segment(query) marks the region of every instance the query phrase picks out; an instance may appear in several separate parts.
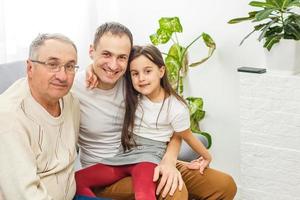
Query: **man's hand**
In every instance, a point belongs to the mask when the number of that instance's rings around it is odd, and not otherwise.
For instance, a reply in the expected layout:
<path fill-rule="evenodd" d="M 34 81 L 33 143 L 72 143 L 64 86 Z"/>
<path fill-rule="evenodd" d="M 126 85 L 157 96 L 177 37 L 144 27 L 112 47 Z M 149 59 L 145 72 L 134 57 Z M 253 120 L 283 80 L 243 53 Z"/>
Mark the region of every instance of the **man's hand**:
<path fill-rule="evenodd" d="M 98 83 L 99 83 L 96 75 L 94 71 L 93 70 L 93 64 L 91 64 L 87 67 L 86 72 L 86 87 L 89 89 L 95 89 L 93 88 L 97 87 Z"/>
<path fill-rule="evenodd" d="M 199 169 L 200 174 L 203 174 L 205 169 L 208 168 L 209 164 L 211 160 L 207 159 L 204 159 L 201 155 L 201 157 L 186 164 L 189 169 Z"/>
<path fill-rule="evenodd" d="M 178 186 L 180 191 L 181 191 L 183 186 L 183 181 L 180 173 L 175 166 L 162 163 L 161 163 L 155 168 L 153 180 L 154 182 L 158 181 L 158 180 L 161 174 L 161 178 L 159 183 L 157 187 L 156 194 L 157 196 L 161 191 L 163 187 L 162 197 L 166 197 L 169 192 L 170 197 L 171 196 L 174 196 L 173 195 L 176 190 Z"/>

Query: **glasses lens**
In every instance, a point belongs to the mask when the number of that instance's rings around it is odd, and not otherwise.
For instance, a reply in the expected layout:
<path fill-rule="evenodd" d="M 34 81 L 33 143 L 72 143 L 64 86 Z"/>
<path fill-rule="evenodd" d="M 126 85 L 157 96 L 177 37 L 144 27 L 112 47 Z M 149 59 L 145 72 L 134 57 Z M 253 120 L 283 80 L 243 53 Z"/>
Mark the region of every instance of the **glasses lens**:
<path fill-rule="evenodd" d="M 77 68 L 78 68 L 78 67 L 71 63 L 72 64 L 67 64 L 63 65 L 59 63 L 47 63 L 47 65 L 50 71 L 55 72 L 59 72 L 61 69 L 63 67 L 66 73 L 75 73 Z"/>
<path fill-rule="evenodd" d="M 66 71 L 69 72 L 75 72 L 75 64 L 68 64 L 64 65 Z"/>
<path fill-rule="evenodd" d="M 60 69 L 60 64 L 57 62 L 47 62 L 46 65 L 50 71 L 55 72 L 59 71 Z"/>

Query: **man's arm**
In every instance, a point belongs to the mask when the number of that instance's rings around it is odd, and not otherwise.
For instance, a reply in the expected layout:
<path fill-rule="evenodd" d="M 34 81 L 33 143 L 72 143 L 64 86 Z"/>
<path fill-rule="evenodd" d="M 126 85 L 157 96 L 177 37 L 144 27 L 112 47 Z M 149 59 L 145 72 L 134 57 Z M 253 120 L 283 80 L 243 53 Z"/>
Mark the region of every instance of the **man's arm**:
<path fill-rule="evenodd" d="M 181 138 L 179 135 L 173 134 L 173 136 L 170 141 L 167 148 L 166 152 L 161 162 L 155 169 L 153 180 L 153 181 L 157 181 L 158 179 L 161 174 L 161 178 L 159 183 L 157 187 L 156 194 L 159 194 L 161 191 L 163 187 L 162 197 L 166 197 L 168 193 L 172 196 L 178 186 L 180 191 L 181 190 L 183 186 L 183 181 L 180 173 L 177 169 L 176 167 L 177 157 L 178 156 L 181 144 Z"/>
<path fill-rule="evenodd" d="M 9 132 L 0 132 L 0 139 L 1 143 L 0 148 L 0 159 L 1 163 L 0 168 L 0 186 L 5 200 L 6 199 L 18 199 L 31 200 L 35 199 L 42 200 L 52 200 L 52 198 L 48 196 L 45 188 L 41 182 L 37 173 L 37 169 L 35 157 L 30 146 L 30 141 L 25 133 Z M 3 123 L 1 126 L 5 126 Z"/>

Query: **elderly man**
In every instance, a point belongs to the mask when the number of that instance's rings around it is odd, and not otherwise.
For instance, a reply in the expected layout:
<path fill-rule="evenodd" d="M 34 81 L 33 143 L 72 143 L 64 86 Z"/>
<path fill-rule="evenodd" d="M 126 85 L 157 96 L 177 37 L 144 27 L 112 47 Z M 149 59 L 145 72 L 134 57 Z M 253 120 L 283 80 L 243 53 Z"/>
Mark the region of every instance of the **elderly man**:
<path fill-rule="evenodd" d="M 71 200 L 75 194 L 74 163 L 76 156 L 76 145 L 79 128 L 79 103 L 69 92 L 74 80 L 77 60 L 77 52 L 76 47 L 72 41 L 63 35 L 55 34 L 40 34 L 32 43 L 30 47 L 29 59 L 27 61 L 27 77 L 17 81 L 0 96 L 0 139 L 1 143 L 0 148 L 0 186 L 4 199 L 43 200 Z"/>

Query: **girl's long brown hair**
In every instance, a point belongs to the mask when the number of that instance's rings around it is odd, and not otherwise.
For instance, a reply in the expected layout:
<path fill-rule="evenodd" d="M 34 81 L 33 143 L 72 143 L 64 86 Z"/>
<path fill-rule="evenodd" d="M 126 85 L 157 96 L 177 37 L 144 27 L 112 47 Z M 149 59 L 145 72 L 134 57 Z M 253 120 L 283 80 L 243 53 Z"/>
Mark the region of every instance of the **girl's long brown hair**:
<path fill-rule="evenodd" d="M 125 75 L 125 85 L 126 89 L 125 102 L 125 114 L 122 132 L 121 142 L 123 147 L 124 151 L 128 150 L 137 145 L 133 137 L 133 130 L 134 126 L 135 114 L 138 104 L 138 97 L 139 93 L 133 88 L 132 81 L 130 71 L 130 63 L 136 58 L 143 55 L 150 60 L 160 68 L 166 65 L 165 64 L 161 52 L 155 46 L 151 45 L 143 46 L 139 46 L 135 45 L 132 49 L 130 55 L 127 69 Z M 173 95 L 180 101 L 186 104 L 183 98 L 177 94 L 170 84 L 167 77 L 167 71 L 165 68 L 165 73 L 161 79 L 160 84 L 164 90 L 165 93 L 164 102 L 167 96 Z"/>

